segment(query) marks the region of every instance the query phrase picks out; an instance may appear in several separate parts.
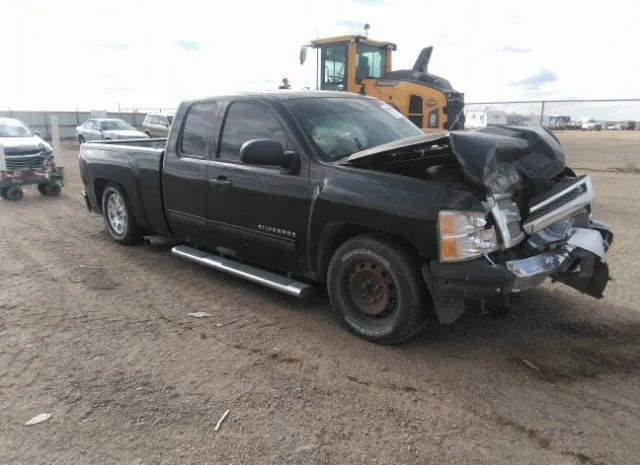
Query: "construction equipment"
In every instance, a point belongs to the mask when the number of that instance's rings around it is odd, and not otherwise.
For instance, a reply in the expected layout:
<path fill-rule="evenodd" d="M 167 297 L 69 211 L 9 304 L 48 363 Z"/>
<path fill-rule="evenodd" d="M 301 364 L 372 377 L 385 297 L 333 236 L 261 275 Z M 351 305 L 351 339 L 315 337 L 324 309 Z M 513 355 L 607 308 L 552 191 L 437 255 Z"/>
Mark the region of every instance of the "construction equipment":
<path fill-rule="evenodd" d="M 464 94 L 454 90 L 447 79 L 428 73 L 428 65 L 434 47 L 424 48 L 420 53 L 412 69 L 392 71 L 392 52 L 397 49 L 396 43 L 376 41 L 360 35 L 347 35 L 314 40 L 300 49 L 300 64 L 305 62 L 308 48 L 314 48 L 317 52 L 317 88 L 324 90 L 341 90 L 363 94 L 377 98 L 394 107 L 426 132 L 464 128 Z"/>

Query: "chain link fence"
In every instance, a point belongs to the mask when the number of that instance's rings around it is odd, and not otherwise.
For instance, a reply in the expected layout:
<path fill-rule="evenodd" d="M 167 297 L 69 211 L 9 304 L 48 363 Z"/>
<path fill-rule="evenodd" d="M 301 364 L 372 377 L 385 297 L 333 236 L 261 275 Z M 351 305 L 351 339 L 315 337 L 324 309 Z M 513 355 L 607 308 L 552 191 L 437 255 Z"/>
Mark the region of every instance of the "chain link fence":
<path fill-rule="evenodd" d="M 640 130 L 640 99 L 596 99 L 592 100 L 549 100 L 527 101 L 489 102 L 473 102 L 465 104 L 465 128 L 469 129 L 502 124 L 521 126 L 541 126 L 557 130 Z"/>
<path fill-rule="evenodd" d="M 90 110 L 56 111 L 23 111 L 10 109 L 4 110 L 0 110 L 0 117 L 6 117 L 19 119 L 36 131 L 38 131 L 43 138 L 47 139 L 51 139 L 51 127 L 50 120 L 51 116 L 57 116 L 59 124 L 60 137 L 66 139 L 75 137 L 75 130 L 78 125 L 82 124 L 88 119 L 93 117 L 110 118 L 118 118 L 126 121 L 134 127 L 139 127 L 144 120 L 147 113 L 153 112 L 157 112 L 165 114 L 172 114 L 176 110 L 163 108 L 133 108 L 129 109 L 121 108 L 112 111 L 96 109 Z"/>

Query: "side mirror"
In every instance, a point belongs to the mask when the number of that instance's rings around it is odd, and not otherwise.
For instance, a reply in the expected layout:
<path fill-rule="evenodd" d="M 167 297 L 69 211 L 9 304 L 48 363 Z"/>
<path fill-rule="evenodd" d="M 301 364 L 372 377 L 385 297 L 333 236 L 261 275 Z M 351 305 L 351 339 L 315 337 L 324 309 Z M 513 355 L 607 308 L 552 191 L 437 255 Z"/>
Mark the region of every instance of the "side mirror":
<path fill-rule="evenodd" d="M 288 151 L 285 152 L 281 143 L 270 139 L 254 139 L 245 142 L 240 149 L 240 159 L 243 163 L 251 165 L 261 165 L 278 166 L 282 168 L 284 173 L 295 173 L 299 166 L 299 158 L 294 152 Z"/>
<path fill-rule="evenodd" d="M 40 131 L 36 130 L 33 131 L 36 136 L 40 136 L 41 135 Z"/>
<path fill-rule="evenodd" d="M 303 65 L 306 60 L 307 52 L 307 48 L 308 47 L 304 46 L 300 48 L 300 49 L 299 55 L 300 65 Z"/>

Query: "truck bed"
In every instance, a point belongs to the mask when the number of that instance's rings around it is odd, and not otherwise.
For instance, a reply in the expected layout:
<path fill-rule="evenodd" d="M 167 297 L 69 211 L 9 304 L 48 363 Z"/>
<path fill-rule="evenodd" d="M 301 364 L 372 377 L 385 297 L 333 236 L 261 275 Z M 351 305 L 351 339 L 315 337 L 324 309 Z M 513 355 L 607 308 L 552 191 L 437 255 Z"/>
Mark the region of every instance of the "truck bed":
<path fill-rule="evenodd" d="M 134 140 L 116 140 L 84 143 L 80 150 L 84 157 L 85 162 L 91 167 L 89 171 L 92 180 L 91 185 L 96 191 L 96 198 L 100 198 L 100 189 L 104 187 L 102 179 L 118 179 L 130 199 L 130 203 L 137 221 L 139 225 L 148 230 L 163 234 L 169 234 L 169 228 L 164 215 L 161 172 L 166 139 L 138 139 Z M 96 205 L 91 206 L 101 211 L 101 205 Z"/>

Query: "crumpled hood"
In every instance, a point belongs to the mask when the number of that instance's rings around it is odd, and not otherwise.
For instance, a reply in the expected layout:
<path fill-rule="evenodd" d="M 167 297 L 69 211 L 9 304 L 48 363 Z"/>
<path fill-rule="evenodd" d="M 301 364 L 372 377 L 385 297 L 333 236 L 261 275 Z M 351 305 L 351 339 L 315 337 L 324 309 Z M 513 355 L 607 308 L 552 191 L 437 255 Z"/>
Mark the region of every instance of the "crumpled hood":
<path fill-rule="evenodd" d="M 513 192 L 526 183 L 538 183 L 547 181 L 562 173 L 565 168 L 565 157 L 560 142 L 545 128 L 531 127 L 494 126 L 472 131 L 454 131 L 447 133 L 432 134 L 403 139 L 355 153 L 336 162 L 337 164 L 367 168 L 396 163 L 405 163 L 433 156 L 442 157 L 444 152 L 450 153 L 455 159 L 462 170 L 467 182 L 490 193 L 496 194 Z"/>
<path fill-rule="evenodd" d="M 451 150 L 463 170 L 468 181 L 478 186 L 483 186 L 489 192 L 494 194 L 512 192 L 525 181 L 536 183 L 547 181 L 562 173 L 565 168 L 565 156 L 559 141 L 546 129 L 538 127 L 517 127 L 497 126 L 469 132 L 457 131 L 450 133 Z"/>

